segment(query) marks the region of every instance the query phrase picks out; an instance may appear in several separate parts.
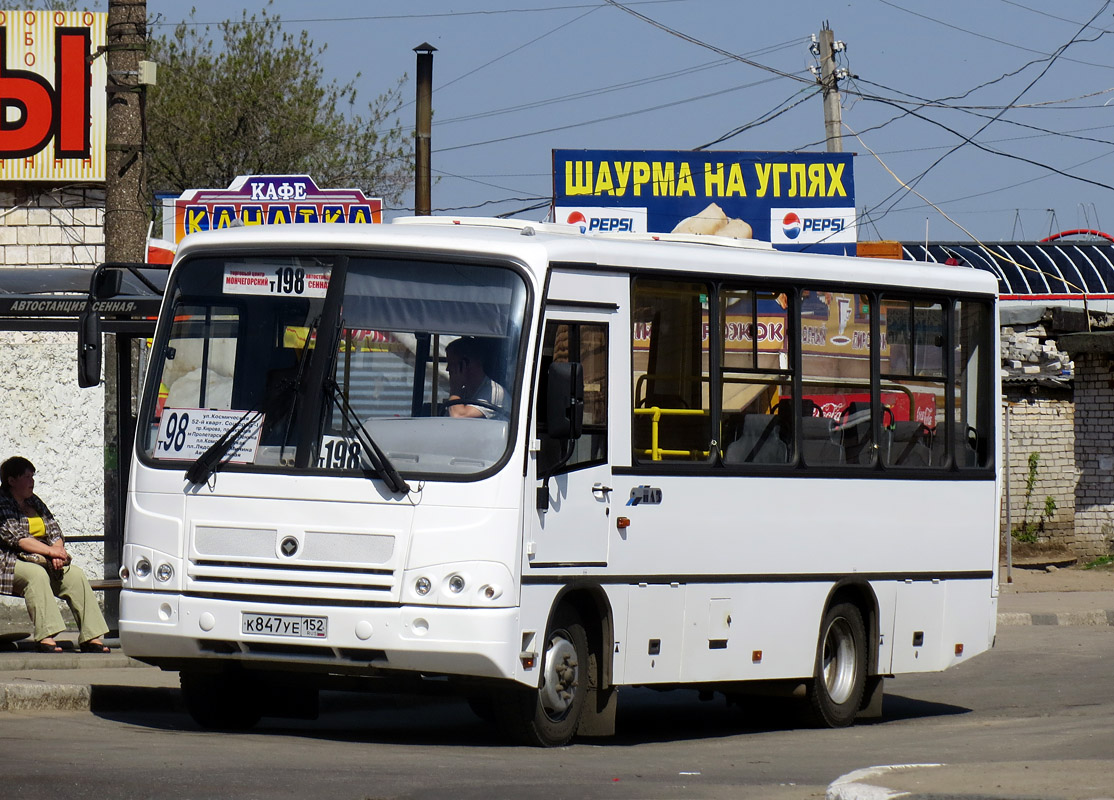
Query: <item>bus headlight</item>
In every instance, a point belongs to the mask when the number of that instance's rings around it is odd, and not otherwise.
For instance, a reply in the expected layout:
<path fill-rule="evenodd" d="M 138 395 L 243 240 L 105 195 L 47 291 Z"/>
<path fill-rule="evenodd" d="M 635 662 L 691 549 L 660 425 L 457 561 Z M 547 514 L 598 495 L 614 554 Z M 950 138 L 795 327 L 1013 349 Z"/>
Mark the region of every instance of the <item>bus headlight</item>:
<path fill-rule="evenodd" d="M 151 574 L 151 563 L 147 558 L 143 557 L 137 561 L 134 568 L 134 572 L 137 578 L 145 579 Z"/>
<path fill-rule="evenodd" d="M 164 562 L 160 564 L 155 573 L 156 578 L 161 582 L 168 582 L 173 576 L 174 572 L 173 567 L 169 564 Z"/>
<path fill-rule="evenodd" d="M 418 578 L 415 583 L 415 591 L 420 596 L 424 596 L 428 594 L 432 588 L 432 584 L 430 580 L 424 576 Z"/>
<path fill-rule="evenodd" d="M 465 587 L 465 581 L 463 577 L 459 575 L 452 575 L 448 582 L 448 587 L 451 592 L 455 594 L 461 593 Z"/>

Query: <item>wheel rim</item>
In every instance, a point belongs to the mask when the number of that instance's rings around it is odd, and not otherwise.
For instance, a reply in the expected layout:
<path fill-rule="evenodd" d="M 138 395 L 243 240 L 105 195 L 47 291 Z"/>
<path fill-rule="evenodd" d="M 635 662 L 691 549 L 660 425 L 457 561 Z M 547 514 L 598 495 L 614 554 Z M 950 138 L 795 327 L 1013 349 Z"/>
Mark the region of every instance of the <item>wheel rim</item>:
<path fill-rule="evenodd" d="M 851 628 L 847 620 L 841 617 L 833 621 L 826 631 L 823 652 L 823 678 L 828 695 L 835 704 L 842 704 L 852 696 L 856 675 L 856 662 L 855 643 Z"/>
<path fill-rule="evenodd" d="M 558 721 L 567 715 L 575 700 L 579 682 L 579 665 L 575 647 L 567 633 L 563 630 L 554 632 L 551 636 L 546 654 L 542 685 L 539 691 L 542 708 L 551 720 Z"/>

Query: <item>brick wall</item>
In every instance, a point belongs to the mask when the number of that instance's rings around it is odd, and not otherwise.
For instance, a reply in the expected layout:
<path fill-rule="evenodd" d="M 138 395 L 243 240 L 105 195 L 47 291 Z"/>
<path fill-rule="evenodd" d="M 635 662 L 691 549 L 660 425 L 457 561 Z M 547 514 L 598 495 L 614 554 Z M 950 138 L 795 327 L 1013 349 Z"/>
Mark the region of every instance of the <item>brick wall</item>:
<path fill-rule="evenodd" d="M 1070 392 L 1045 389 L 1034 385 L 1005 385 L 1002 390 L 1009 405 L 1009 464 L 1003 475 L 1002 511 L 1001 520 L 1003 536 L 1011 525 L 1016 529 L 1025 519 L 1026 484 L 1029 455 L 1034 452 L 1039 455 L 1036 482 L 1030 498 L 1028 521 L 1038 522 L 1045 507 L 1045 498 L 1051 496 L 1058 507 L 1039 535 L 1041 541 L 1063 544 L 1076 549 L 1075 523 L 1077 471 L 1074 442 L 1075 436 L 1075 413 Z M 1006 483 L 1008 479 L 1009 503 L 1007 508 Z"/>
<path fill-rule="evenodd" d="M 1075 530 L 1071 547 L 1083 558 L 1114 554 L 1114 359 L 1108 354 L 1081 353 L 1076 355 L 1075 400 L 1075 458 L 1079 471 L 1075 502 Z"/>
<path fill-rule="evenodd" d="M 104 236 L 103 232 L 104 190 L 95 188 L 73 188 L 38 190 L 22 187 L 14 189 L 0 189 L 0 267 L 94 266 L 104 260 Z"/>

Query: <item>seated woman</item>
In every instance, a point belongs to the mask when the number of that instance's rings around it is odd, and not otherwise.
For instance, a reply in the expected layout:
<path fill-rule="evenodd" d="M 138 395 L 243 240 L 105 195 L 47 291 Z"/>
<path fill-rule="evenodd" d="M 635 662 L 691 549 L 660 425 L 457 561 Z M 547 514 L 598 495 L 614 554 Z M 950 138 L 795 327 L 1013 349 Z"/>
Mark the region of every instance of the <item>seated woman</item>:
<path fill-rule="evenodd" d="M 37 648 L 42 652 L 57 653 L 63 652 L 54 637 L 67 629 L 55 598 L 62 598 L 68 603 L 79 626 L 79 647 L 82 652 L 109 653 L 102 639 L 109 629 L 101 613 L 97 599 L 83 571 L 71 564 L 58 523 L 42 501 L 34 492 L 34 466 L 28 459 L 16 456 L 0 463 L 0 593 L 24 597 L 32 621 Z M 40 563 L 22 559 L 22 554 L 38 554 Z"/>

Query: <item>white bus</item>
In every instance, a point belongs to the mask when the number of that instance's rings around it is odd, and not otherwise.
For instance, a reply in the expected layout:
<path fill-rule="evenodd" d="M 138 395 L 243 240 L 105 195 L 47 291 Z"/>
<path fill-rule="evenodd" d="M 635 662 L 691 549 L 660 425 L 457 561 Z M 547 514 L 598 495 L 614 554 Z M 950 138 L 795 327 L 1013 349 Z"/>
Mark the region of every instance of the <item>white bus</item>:
<path fill-rule="evenodd" d="M 884 677 L 949 668 L 992 646 L 997 608 L 999 387 L 995 280 L 973 269 L 773 251 L 766 245 L 720 238 L 619 234 L 585 236 L 561 226 L 495 220 L 415 218 L 389 224 L 246 227 L 190 236 L 182 244 L 170 277 L 150 356 L 129 483 L 120 616 L 121 645 L 130 656 L 180 673 L 186 707 L 202 727 L 243 729 L 266 715 L 312 713 L 319 688 L 433 688 L 460 692 L 518 741 L 545 746 L 613 732 L 619 686 L 689 687 L 742 700 L 755 693 L 803 693 L 819 725 L 840 726 L 880 712 Z"/>

